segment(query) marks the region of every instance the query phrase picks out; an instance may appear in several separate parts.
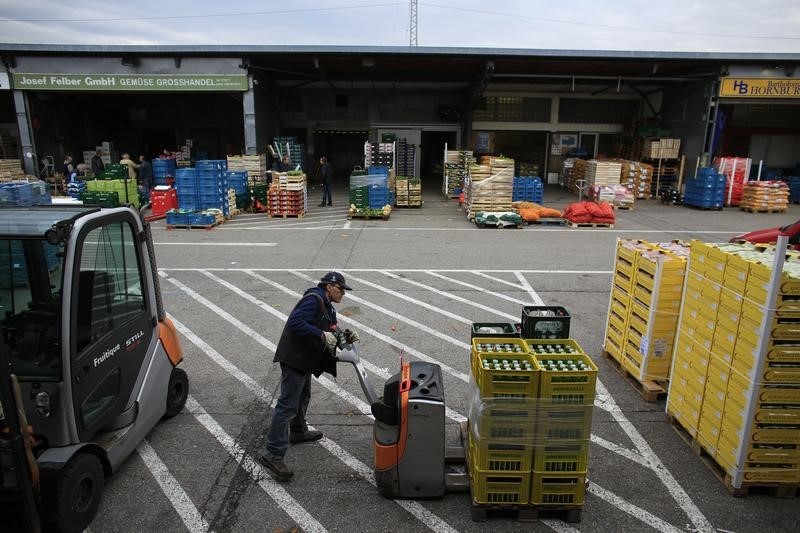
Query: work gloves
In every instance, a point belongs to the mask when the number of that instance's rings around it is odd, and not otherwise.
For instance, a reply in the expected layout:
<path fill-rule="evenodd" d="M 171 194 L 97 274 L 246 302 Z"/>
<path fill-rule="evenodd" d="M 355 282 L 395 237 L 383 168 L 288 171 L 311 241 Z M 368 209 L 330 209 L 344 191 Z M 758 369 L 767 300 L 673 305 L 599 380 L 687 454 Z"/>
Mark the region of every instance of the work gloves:
<path fill-rule="evenodd" d="M 333 333 L 329 332 L 324 332 L 325 343 L 326 343 L 328 350 L 334 353 L 337 345 L 337 338 Z"/>
<path fill-rule="evenodd" d="M 360 340 L 360 338 L 357 332 L 353 330 L 347 329 L 345 329 L 345 339 L 348 344 L 352 344 Z"/>

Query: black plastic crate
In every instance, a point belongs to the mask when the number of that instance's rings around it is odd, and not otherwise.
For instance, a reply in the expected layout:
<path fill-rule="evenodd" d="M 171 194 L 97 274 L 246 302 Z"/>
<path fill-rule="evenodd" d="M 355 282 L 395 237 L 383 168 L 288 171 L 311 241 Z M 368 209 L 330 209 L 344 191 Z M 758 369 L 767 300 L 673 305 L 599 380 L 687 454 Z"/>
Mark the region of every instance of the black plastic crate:
<path fill-rule="evenodd" d="M 471 338 L 480 337 L 509 338 L 520 338 L 519 331 L 513 323 L 473 323 L 471 330 Z"/>
<path fill-rule="evenodd" d="M 522 310 L 522 326 L 521 337 L 525 339 L 565 339 L 569 338 L 570 316 L 565 307 L 555 306 L 524 306 Z"/>

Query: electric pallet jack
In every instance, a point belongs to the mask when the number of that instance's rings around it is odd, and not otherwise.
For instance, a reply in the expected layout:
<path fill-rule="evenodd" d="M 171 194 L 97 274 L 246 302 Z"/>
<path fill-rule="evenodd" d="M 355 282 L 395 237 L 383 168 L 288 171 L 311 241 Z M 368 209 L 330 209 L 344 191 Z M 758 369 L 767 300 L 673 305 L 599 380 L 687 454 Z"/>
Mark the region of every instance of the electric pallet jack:
<path fill-rule="evenodd" d="M 388 379 L 384 384 L 382 397 L 378 397 L 360 360 L 357 347 L 344 341 L 338 334 L 339 340 L 337 357 L 339 361 L 351 363 L 355 367 L 361 387 L 369 403 L 375 420 L 373 428 L 374 444 L 374 472 L 379 494 L 389 498 L 431 498 L 443 496 L 447 492 L 469 492 L 469 476 L 456 465 L 465 464 L 464 445 L 447 447 L 445 443 L 445 402 L 441 367 L 437 364 L 418 361 L 408 362 L 401 360 L 401 371 Z"/>

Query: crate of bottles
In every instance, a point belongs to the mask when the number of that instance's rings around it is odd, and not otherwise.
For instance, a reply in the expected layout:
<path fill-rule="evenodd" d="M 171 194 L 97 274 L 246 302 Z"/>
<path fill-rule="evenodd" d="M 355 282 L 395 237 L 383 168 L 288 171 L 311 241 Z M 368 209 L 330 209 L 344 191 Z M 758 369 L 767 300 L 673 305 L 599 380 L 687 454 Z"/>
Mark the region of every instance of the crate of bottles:
<path fill-rule="evenodd" d="M 481 471 L 506 473 L 513 472 L 530 472 L 533 462 L 533 446 L 521 440 L 517 442 L 506 440 L 500 440 L 477 438 L 470 431 L 468 439 L 470 450 L 471 465 Z"/>
<path fill-rule="evenodd" d="M 592 403 L 594 396 L 598 369 L 576 342 L 570 339 L 550 340 L 526 340 L 530 348 L 541 368 L 539 394 L 541 398 L 561 399 L 566 403 L 578 403 L 583 404 Z"/>
<path fill-rule="evenodd" d="M 546 473 L 534 472 L 532 482 L 530 503 L 538 505 L 582 505 L 584 501 L 586 485 L 586 475 L 567 475 L 555 473 Z"/>
<path fill-rule="evenodd" d="M 511 338 L 519 338 L 519 333 L 513 323 L 473 323 L 471 327 L 471 338 L 480 337 Z"/>
<path fill-rule="evenodd" d="M 543 473 L 579 473 L 583 474 L 587 473 L 589 445 L 588 440 L 566 440 L 562 441 L 551 441 L 535 445 L 533 471 Z"/>
<path fill-rule="evenodd" d="M 521 336 L 526 339 L 569 338 L 570 315 L 564 307 L 556 306 L 524 306 L 522 309 L 522 329 Z"/>
<path fill-rule="evenodd" d="M 479 504 L 502 504 L 523 505 L 528 503 L 530 497 L 531 481 L 531 472 L 500 473 L 483 471 L 471 465 L 469 471 L 471 482 L 471 490 L 473 501 Z"/>
<path fill-rule="evenodd" d="M 536 361 L 528 351 L 525 343 L 522 339 L 508 338 L 477 337 L 472 339 L 472 371 L 482 397 L 502 397 L 510 400 L 536 397 L 538 388 L 538 375 L 539 367 Z"/>

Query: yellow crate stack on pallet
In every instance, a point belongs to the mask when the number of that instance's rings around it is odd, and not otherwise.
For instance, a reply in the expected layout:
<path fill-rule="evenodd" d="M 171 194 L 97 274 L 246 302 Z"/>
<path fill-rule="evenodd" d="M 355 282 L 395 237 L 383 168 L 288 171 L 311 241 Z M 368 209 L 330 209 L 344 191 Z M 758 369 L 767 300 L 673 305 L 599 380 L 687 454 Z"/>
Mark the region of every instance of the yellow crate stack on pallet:
<path fill-rule="evenodd" d="M 476 337 L 472 339 L 471 362 L 472 375 L 477 387 L 477 395 L 471 404 L 469 419 L 468 443 L 469 449 L 469 469 L 473 502 L 477 504 L 500 504 L 527 505 L 530 498 L 531 473 L 535 435 L 536 398 L 538 393 L 540 368 L 523 340 L 518 338 L 492 338 Z"/>
<path fill-rule="evenodd" d="M 597 367 L 573 339 L 546 339 L 492 338 L 474 337 L 472 341 L 471 368 L 476 387 L 469 413 L 468 450 L 473 505 L 504 504 L 580 512 L 584 501 L 588 468 L 590 435 L 597 374 Z"/>
<path fill-rule="evenodd" d="M 676 343 L 667 410 L 726 473 L 726 484 L 737 490 L 744 485 L 774 484 L 800 485 L 800 256 L 794 252 L 787 253 L 777 277 L 773 302 L 770 291 L 775 257 L 774 248 L 740 244 L 708 244 L 693 240 L 678 337 Z"/>
<path fill-rule="evenodd" d="M 534 339 L 525 341 L 541 369 L 538 393 L 538 406 L 536 420 L 536 438 L 533 457 L 533 465 L 530 495 L 530 504 L 541 507 L 581 509 L 584 502 L 589 456 L 589 447 L 597 374 L 597 368 L 579 344 L 571 339 Z"/>
<path fill-rule="evenodd" d="M 680 243 L 651 243 L 641 240 L 628 240 L 620 239 L 617 243 L 615 266 L 610 299 L 604 346 L 605 353 L 615 360 L 632 376 L 640 382 L 668 380 L 683 286 L 688 248 Z"/>

